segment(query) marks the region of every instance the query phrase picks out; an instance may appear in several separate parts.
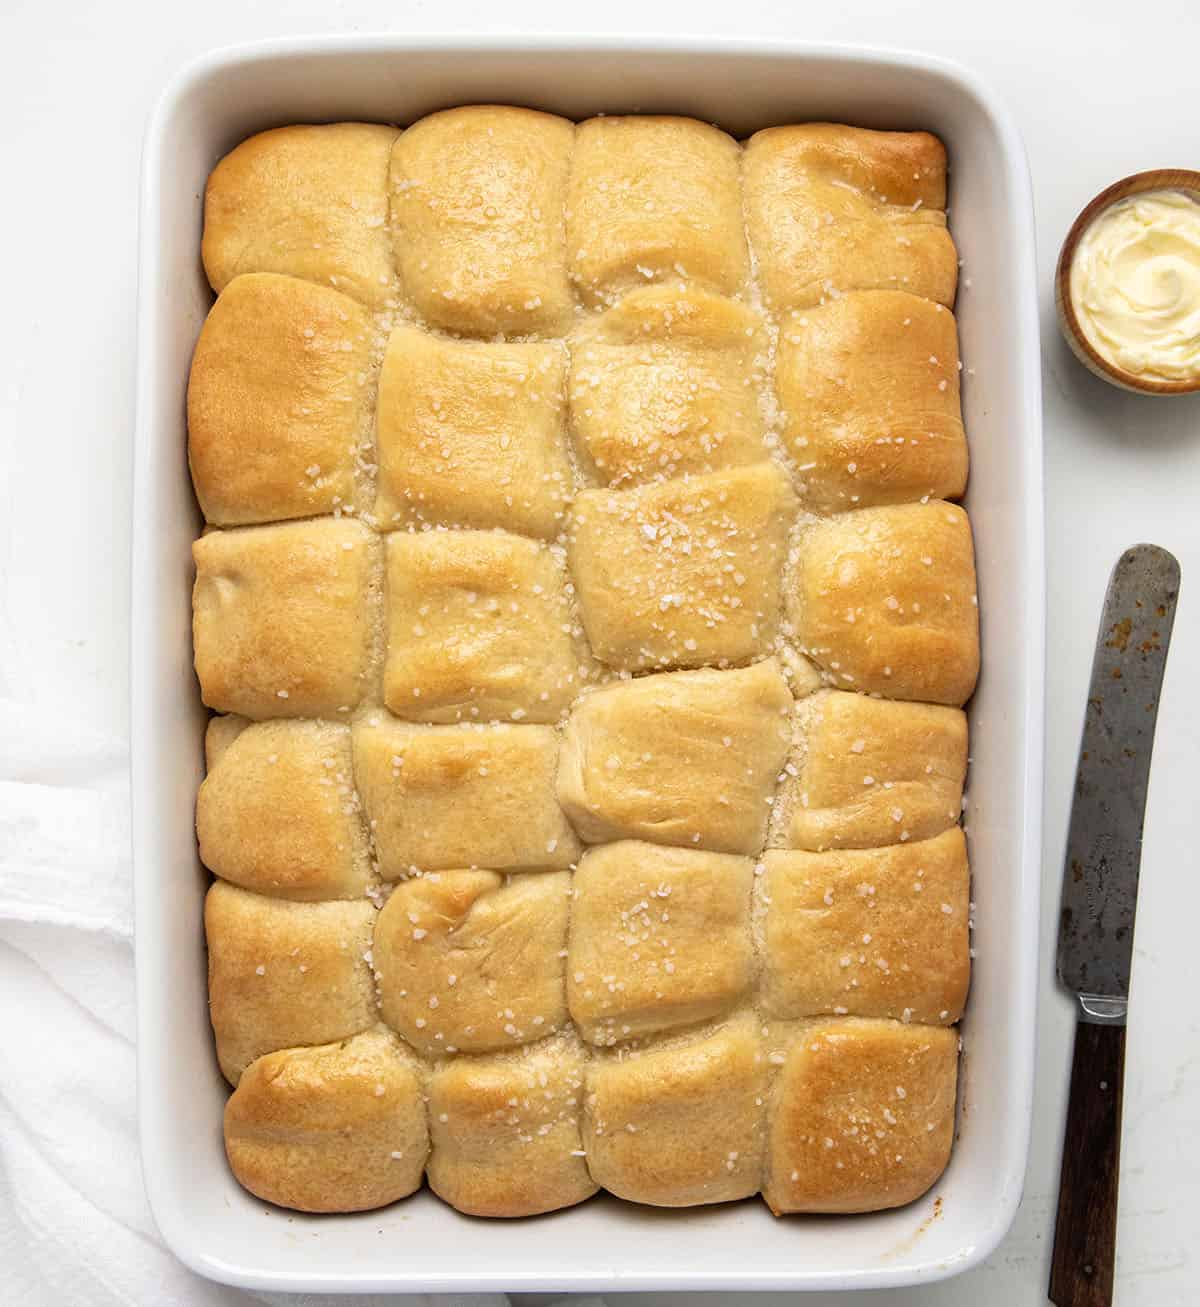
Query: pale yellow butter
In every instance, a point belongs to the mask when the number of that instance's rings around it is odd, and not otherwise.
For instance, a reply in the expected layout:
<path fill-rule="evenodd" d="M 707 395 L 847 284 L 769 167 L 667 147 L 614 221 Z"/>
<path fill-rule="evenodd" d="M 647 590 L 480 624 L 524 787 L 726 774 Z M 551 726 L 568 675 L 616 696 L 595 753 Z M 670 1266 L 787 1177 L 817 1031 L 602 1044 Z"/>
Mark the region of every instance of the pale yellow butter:
<path fill-rule="evenodd" d="M 1200 203 L 1184 192 L 1164 189 L 1131 196 L 1103 209 L 1082 236 L 1073 259 L 1070 280 L 1070 299 L 1084 336 L 1102 358 L 1131 374 L 1159 380 L 1188 380 L 1200 374 Z"/>

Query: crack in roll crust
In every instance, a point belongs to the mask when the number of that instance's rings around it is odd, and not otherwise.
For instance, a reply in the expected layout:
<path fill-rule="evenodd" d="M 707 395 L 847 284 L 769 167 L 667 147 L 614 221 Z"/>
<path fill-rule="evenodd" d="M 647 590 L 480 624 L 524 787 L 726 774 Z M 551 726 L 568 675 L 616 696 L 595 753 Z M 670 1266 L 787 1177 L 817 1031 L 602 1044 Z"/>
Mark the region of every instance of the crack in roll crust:
<path fill-rule="evenodd" d="M 196 817 L 201 858 L 218 878 L 206 897 L 211 1017 L 229 1097 L 224 1134 L 232 1172 L 258 1198 L 303 1211 L 366 1211 L 428 1186 L 461 1212 L 505 1219 L 573 1206 L 599 1190 L 663 1208 L 730 1201 L 761 1192 L 774 1213 L 869 1211 L 910 1202 L 937 1181 L 952 1145 L 959 1021 L 969 983 L 969 867 L 960 819 L 979 642 L 971 527 L 955 500 L 967 480 L 944 150 L 934 136 L 815 124 L 766 129 L 741 144 L 711 124 L 659 115 L 568 120 L 530 109 L 485 104 L 437 112 L 405 129 L 358 124 L 282 128 L 250 138 L 217 165 L 206 192 L 203 262 L 218 297 L 198 340 L 189 383 L 189 459 L 207 529 L 195 545 L 194 666 L 211 719 Z"/>
<path fill-rule="evenodd" d="M 397 886 L 375 923 L 373 959 L 383 1019 L 413 1046 L 428 1056 L 489 1052 L 543 1039 L 567 1023 L 564 979 L 569 907 L 567 872 L 513 876 L 508 883 L 496 871 L 453 871 L 412 879 Z"/>

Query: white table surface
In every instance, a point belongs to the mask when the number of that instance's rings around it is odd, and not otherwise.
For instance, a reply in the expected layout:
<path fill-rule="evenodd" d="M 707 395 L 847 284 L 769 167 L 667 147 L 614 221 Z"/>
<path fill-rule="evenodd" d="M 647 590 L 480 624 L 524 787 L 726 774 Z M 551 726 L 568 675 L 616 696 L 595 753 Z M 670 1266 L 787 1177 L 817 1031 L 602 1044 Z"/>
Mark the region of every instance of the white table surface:
<path fill-rule="evenodd" d="M 154 0 L 0 0 L 0 245 L 4 266 L 0 337 L 0 692 L 73 711 L 82 727 L 127 735 L 128 552 L 134 349 L 136 202 L 141 134 L 157 90 L 179 63 L 213 46 L 284 33 L 390 30 L 702 31 L 908 46 L 956 57 L 987 76 L 1012 105 L 1028 146 L 1037 205 L 1043 333 L 1050 611 L 1044 925 L 1036 1112 L 1026 1194 L 1012 1234 L 982 1269 L 938 1287 L 890 1296 L 893 1307 L 933 1304 L 1015 1307 L 1044 1302 L 1073 1016 L 1051 979 L 1054 925 L 1070 788 L 1099 606 L 1108 570 L 1124 545 L 1150 539 L 1173 550 L 1183 563 L 1184 583 L 1159 727 L 1145 841 L 1126 1085 L 1117 1298 L 1122 1307 L 1183 1307 L 1200 1301 L 1200 1262 L 1194 1248 L 1200 1177 L 1200 1028 L 1189 984 L 1200 889 L 1188 852 L 1195 818 L 1200 699 L 1188 685 L 1200 652 L 1200 502 L 1200 400 L 1127 397 L 1091 378 L 1068 356 L 1055 330 L 1049 291 L 1058 246 L 1076 210 L 1110 180 L 1152 166 L 1200 166 L 1200 122 L 1194 97 L 1200 9 L 1193 0 L 1019 0 L 978 8 L 960 0 L 881 0 L 813 5 L 767 0 L 672 5 L 622 0 L 584 7 L 516 0 L 494 5 L 448 0 L 212 0 L 181 6 Z"/>

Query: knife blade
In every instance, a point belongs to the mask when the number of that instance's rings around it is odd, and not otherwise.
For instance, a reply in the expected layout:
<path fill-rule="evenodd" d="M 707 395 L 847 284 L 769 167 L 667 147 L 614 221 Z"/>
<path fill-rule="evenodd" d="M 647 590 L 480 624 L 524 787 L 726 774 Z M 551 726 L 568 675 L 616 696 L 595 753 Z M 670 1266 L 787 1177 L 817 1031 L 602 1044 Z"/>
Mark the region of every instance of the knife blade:
<path fill-rule="evenodd" d="M 1125 551 L 1110 576 L 1095 652 L 1076 776 L 1064 868 L 1057 963 L 1059 982 L 1077 997 L 1078 1009 L 1048 1297 L 1059 1307 L 1110 1307 L 1113 1291 L 1126 1024 L 1145 805 L 1160 694 L 1180 583 L 1179 563 L 1163 548 L 1142 544 Z"/>
<path fill-rule="evenodd" d="M 1059 929 L 1058 972 L 1060 983 L 1078 996 L 1084 1020 L 1122 1022 L 1128 999 L 1144 814 L 1159 699 L 1180 582 L 1179 564 L 1168 551 L 1144 543 L 1130 548 L 1120 557 L 1111 575 L 1094 656 L 1066 850 Z"/>

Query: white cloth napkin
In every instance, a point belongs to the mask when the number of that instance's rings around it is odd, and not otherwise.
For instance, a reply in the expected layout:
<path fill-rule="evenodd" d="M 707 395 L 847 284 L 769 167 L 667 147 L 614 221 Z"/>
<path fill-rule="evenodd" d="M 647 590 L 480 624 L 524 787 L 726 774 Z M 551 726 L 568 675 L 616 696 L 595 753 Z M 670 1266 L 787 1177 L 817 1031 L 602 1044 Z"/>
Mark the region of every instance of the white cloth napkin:
<path fill-rule="evenodd" d="M 83 734 L 75 721 L 0 697 L 0 1094 L 0 1300 L 28 1307 L 243 1307 L 261 1301 L 284 1307 L 324 1307 L 336 1303 L 417 1307 L 429 1304 L 504 1307 L 504 1295 L 372 1297 L 257 1295 L 208 1283 L 184 1268 L 162 1245 L 143 1192 L 136 1127 L 134 1019 L 128 786 L 125 742 Z"/>

